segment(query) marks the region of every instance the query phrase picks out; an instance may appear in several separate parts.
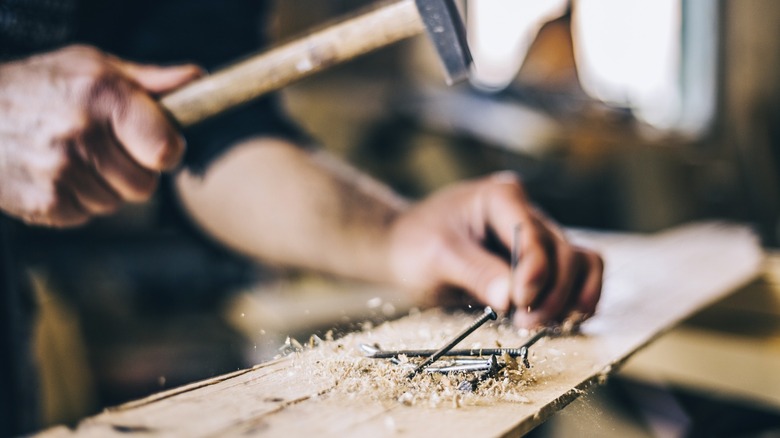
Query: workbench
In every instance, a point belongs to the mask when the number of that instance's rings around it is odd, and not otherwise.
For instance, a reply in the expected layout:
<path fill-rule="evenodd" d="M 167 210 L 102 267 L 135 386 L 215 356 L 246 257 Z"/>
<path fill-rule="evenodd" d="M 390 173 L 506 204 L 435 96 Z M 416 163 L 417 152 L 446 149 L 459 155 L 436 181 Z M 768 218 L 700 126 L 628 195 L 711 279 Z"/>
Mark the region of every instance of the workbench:
<path fill-rule="evenodd" d="M 146 436 L 223 436 L 246 435 L 290 436 L 500 436 L 524 434 L 592 387 L 606 381 L 631 355 L 696 311 L 720 299 L 755 277 L 762 267 L 763 253 L 751 231 L 743 227 L 718 223 L 692 224 L 653 235 L 602 234 L 571 231 L 573 240 L 601 251 L 606 260 L 605 287 L 597 315 L 582 325 L 580 334 L 542 339 L 531 348 L 531 368 L 519 370 L 515 379 L 486 383 L 491 388 L 467 394 L 457 389 L 458 377 L 434 380 L 429 376 L 420 376 L 410 381 L 398 377 L 403 371 L 391 363 L 365 358 L 357 347 L 361 343 L 377 344 L 384 348 L 436 348 L 474 319 L 474 315 L 437 310 L 412 311 L 408 316 L 335 339 L 290 341 L 290 354 L 245 370 L 177 388 L 111 409 L 80 422 L 75 429 L 60 427 L 45 431 L 44 436 L 103 436 L 139 434 Z M 530 334 L 498 323 L 482 328 L 462 342 L 464 347 L 479 348 L 520 345 Z"/>

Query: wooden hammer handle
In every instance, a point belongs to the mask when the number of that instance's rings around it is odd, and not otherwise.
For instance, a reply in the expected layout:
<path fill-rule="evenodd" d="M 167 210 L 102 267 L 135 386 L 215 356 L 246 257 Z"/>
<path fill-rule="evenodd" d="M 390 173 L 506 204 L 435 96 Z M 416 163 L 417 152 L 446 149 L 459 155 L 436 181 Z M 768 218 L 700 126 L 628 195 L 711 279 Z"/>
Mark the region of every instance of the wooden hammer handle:
<path fill-rule="evenodd" d="M 187 127 L 267 93 L 281 88 L 293 82 L 331 66 L 403 39 L 424 32 L 424 26 L 414 0 L 392 0 L 381 4 L 372 10 L 348 18 L 292 41 L 229 66 L 183 87 L 163 97 L 160 102 L 181 127 Z"/>

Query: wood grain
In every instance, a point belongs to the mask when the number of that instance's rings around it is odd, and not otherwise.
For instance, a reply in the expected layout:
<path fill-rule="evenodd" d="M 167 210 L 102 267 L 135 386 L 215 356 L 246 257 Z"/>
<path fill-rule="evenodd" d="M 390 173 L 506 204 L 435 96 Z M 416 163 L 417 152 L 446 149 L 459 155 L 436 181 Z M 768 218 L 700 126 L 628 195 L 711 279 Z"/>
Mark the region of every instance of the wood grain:
<path fill-rule="evenodd" d="M 414 383 L 404 383 L 391 397 L 376 389 L 387 385 L 391 375 L 370 378 L 375 367 L 392 367 L 359 357 L 355 347 L 360 342 L 378 342 L 383 348 L 433 347 L 472 320 L 473 316 L 431 310 L 409 316 L 257 367 L 159 394 L 105 412 L 81 422 L 75 430 L 61 428 L 48 431 L 49 436 L 104 436 L 138 434 L 158 436 L 225 436 L 248 435 L 289 436 L 502 436 L 526 433 L 594 385 L 599 384 L 637 350 L 687 316 L 747 282 L 759 271 L 762 253 L 753 235 L 744 228 L 720 224 L 696 224 L 649 236 L 572 233 L 573 239 L 602 251 L 607 261 L 606 283 L 598 314 L 583 325 L 581 336 L 544 339 L 532 348 L 532 367 L 518 385 L 519 398 L 460 398 L 455 394 L 438 400 L 421 398 L 415 403 L 406 403 L 397 393 L 414 390 Z M 496 344 L 513 345 L 524 339 L 524 334 L 500 324 L 478 330 L 463 346 Z M 325 366 L 330 359 L 344 368 Z"/>
<path fill-rule="evenodd" d="M 305 36 L 280 45 L 268 51 L 252 56 L 185 86 L 161 99 L 161 104 L 182 127 L 190 126 L 212 116 L 247 102 L 264 94 L 278 89 L 331 66 L 423 32 L 424 28 L 414 0 L 393 0 L 379 3 L 375 8 L 321 28 Z"/>

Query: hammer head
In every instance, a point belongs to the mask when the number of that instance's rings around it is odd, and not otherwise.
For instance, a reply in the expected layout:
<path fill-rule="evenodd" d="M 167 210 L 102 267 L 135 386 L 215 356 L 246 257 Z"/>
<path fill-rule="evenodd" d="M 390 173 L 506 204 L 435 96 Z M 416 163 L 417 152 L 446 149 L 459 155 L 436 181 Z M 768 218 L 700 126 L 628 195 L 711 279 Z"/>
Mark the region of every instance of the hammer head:
<path fill-rule="evenodd" d="M 450 85 L 468 77 L 472 61 L 472 57 L 468 47 L 465 30 L 461 16 L 453 0 L 415 0 L 419 12 L 428 34 L 435 46 L 443 65 L 445 71 L 447 84 Z"/>

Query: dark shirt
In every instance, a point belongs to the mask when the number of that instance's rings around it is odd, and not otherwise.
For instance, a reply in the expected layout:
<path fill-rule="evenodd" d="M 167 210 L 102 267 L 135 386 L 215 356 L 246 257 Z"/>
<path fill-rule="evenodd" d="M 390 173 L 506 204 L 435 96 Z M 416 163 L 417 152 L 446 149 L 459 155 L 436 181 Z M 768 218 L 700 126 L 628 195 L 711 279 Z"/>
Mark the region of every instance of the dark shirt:
<path fill-rule="evenodd" d="M 265 45 L 266 39 L 261 30 L 267 7 L 266 1 L 258 0 L 0 0 L 0 60 L 9 60 L 55 49 L 73 43 L 90 44 L 124 59 L 157 64 L 192 62 L 212 71 Z M 18 254 L 10 247 L 19 223 L 0 216 L 0 354 L 0 436 L 28 432 L 38 427 L 32 414 L 34 403 L 28 398 L 37 391 L 31 383 L 34 377 L 28 338 L 31 316 L 29 295 L 21 278 Z M 290 138 L 302 144 L 306 137 L 283 116 L 274 97 L 267 96 L 238 109 L 212 119 L 185 132 L 188 146 L 184 159 L 185 166 L 200 172 L 231 144 L 243 138 L 260 135 Z"/>
<path fill-rule="evenodd" d="M 31 332 L 30 316 L 32 312 L 31 294 L 23 287 L 27 285 L 19 281 L 17 258 L 13 254 L 13 236 L 9 232 L 8 219 L 0 215 L 0 436 L 8 436 L 28 432 L 38 424 L 37 375 L 34 370 L 34 363 L 30 342 Z"/>

